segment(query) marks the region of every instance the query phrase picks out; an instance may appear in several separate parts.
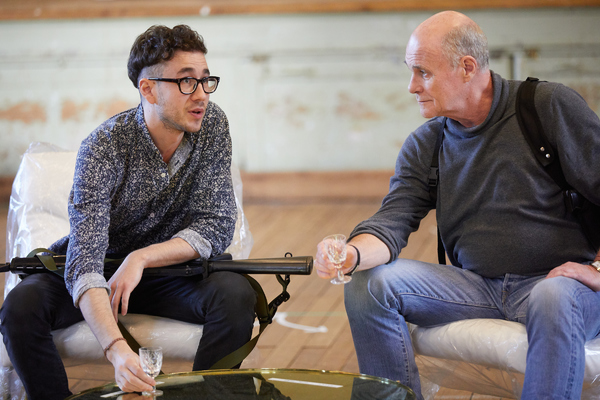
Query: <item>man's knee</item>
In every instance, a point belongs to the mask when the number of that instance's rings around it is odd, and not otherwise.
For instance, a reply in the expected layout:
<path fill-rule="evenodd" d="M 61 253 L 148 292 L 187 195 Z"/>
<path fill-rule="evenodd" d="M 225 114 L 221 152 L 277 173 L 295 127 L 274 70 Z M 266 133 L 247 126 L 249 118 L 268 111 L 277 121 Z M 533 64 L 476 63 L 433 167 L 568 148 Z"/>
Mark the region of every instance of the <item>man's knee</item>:
<path fill-rule="evenodd" d="M 0 311 L 1 330 L 3 335 L 7 337 L 14 335 L 21 335 L 29 330 L 32 321 L 38 317 L 43 305 L 40 292 L 32 285 L 27 285 L 19 284 L 12 290 L 8 294 Z"/>
<path fill-rule="evenodd" d="M 571 278 L 563 277 L 557 277 L 549 279 L 543 279 L 535 285 L 531 291 L 529 300 L 530 306 L 535 306 L 545 304 L 563 303 L 564 301 L 572 298 L 574 294 L 574 291 L 578 289 L 572 285 L 573 281 Z"/>
<path fill-rule="evenodd" d="M 583 290 L 588 290 L 585 286 L 570 278 L 564 277 L 556 277 L 548 279 L 543 279 L 533 287 L 529 296 L 527 316 L 527 320 L 530 321 L 535 318 L 550 324 L 553 320 L 560 320 L 559 315 L 571 315 L 578 307 L 579 302 L 577 298 L 578 294 Z"/>
<path fill-rule="evenodd" d="M 390 272 L 393 267 L 386 264 L 370 269 L 358 272 L 353 275 L 352 281 L 345 285 L 344 299 L 347 312 L 367 312 L 373 306 L 377 307 L 382 304 L 386 304 L 390 301 L 390 296 L 393 297 L 394 289 L 390 284 L 388 277 Z"/>
<path fill-rule="evenodd" d="M 82 319 L 81 313 L 75 308 L 61 278 L 50 274 L 36 274 L 26 278 L 9 292 L 0 311 L 0 316 L 3 334 L 7 329 L 17 335 L 30 330 L 41 331 L 51 328 L 58 320 L 58 324 L 55 328 L 65 327 Z"/>
<path fill-rule="evenodd" d="M 33 312 L 39 310 L 39 305 L 43 303 L 43 298 L 44 294 L 42 289 L 38 286 L 34 284 L 30 284 L 30 281 L 36 277 L 29 277 L 28 279 L 14 287 L 8 294 L 4 302 L 2 309 L 2 314 L 7 313 L 7 316 L 12 316 L 16 313 L 20 314 Z"/>
<path fill-rule="evenodd" d="M 353 274 L 351 281 L 344 286 L 344 301 L 346 310 L 348 314 L 359 312 L 363 309 L 365 301 L 369 297 L 369 284 L 373 269 L 369 269 L 371 270 L 359 271 Z"/>
<path fill-rule="evenodd" d="M 407 259 L 398 259 L 392 263 L 381 265 L 377 267 L 355 273 L 352 281 L 345 285 L 345 303 L 348 311 L 369 312 L 375 307 L 393 308 L 400 310 L 402 306 L 402 295 L 427 291 L 431 288 L 432 282 L 445 279 L 449 272 L 455 272 L 446 267 L 442 268 L 438 265 Z"/>
<path fill-rule="evenodd" d="M 215 278 L 213 282 L 215 296 L 219 305 L 224 311 L 230 315 L 247 314 L 253 314 L 257 300 L 257 294 L 246 278 L 240 274 L 229 272 L 220 272 L 215 274 L 210 278 Z"/>

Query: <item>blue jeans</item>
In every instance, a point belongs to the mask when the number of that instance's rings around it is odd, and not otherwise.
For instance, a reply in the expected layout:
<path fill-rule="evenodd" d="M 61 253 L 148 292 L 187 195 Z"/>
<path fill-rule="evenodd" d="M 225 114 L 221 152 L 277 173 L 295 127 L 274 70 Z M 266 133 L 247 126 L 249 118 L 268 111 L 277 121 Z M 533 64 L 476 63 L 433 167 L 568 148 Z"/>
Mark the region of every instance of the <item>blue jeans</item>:
<path fill-rule="evenodd" d="M 397 380 L 413 389 L 422 399 L 418 370 L 416 365 L 407 322 L 426 327 L 465 319 L 484 318 L 504 319 L 526 324 L 529 345 L 522 399 L 580 399 L 585 363 L 584 342 L 595 337 L 600 333 L 600 295 L 574 279 L 559 277 L 546 280 L 544 276 L 529 277 L 508 274 L 502 278 L 490 279 L 460 268 L 400 259 L 395 262 L 354 274 L 351 282 L 345 286 L 345 302 L 361 373 Z"/>
<path fill-rule="evenodd" d="M 217 361 L 246 343 L 251 337 L 255 311 L 256 293 L 243 275 L 229 272 L 217 272 L 204 279 L 198 276 L 190 277 L 175 277 L 143 278 L 130 296 L 129 312 L 166 317 L 192 323 L 204 324 L 203 333 L 195 356 L 193 370 L 208 369 Z M 26 278 L 9 293 L 0 311 L 0 329 L 11 361 L 24 386 L 30 400 L 61 400 L 70 395 L 66 373 L 50 331 L 64 328 L 83 320 L 82 312 L 75 307 L 62 278 L 50 273 L 39 273 Z"/>

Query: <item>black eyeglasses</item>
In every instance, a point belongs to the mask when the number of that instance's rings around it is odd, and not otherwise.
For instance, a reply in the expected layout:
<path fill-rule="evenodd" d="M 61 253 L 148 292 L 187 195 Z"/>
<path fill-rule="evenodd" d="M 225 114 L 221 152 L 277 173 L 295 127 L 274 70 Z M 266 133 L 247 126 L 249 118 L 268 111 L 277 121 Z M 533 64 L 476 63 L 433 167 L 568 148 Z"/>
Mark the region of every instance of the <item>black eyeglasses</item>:
<path fill-rule="evenodd" d="M 147 78 L 150 80 L 177 83 L 180 91 L 183 94 L 189 95 L 195 92 L 200 82 L 203 90 L 206 94 L 210 94 L 215 92 L 217 88 L 220 81 L 220 77 L 210 76 L 198 79 L 191 77 L 186 77 L 177 79 L 159 78 Z"/>

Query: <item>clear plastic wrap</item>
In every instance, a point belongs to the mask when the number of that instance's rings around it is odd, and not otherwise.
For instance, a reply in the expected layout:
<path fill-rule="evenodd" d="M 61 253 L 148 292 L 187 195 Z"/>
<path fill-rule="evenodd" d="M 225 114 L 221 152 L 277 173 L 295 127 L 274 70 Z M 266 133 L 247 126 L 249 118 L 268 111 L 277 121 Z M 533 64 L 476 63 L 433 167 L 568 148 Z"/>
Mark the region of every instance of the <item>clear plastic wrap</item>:
<path fill-rule="evenodd" d="M 526 363 L 526 355 L 528 347 L 526 331 L 524 325 L 511 321 L 488 319 L 475 319 L 459 321 L 444 325 L 428 328 L 411 325 L 411 335 L 421 377 L 428 383 L 423 390 L 424 399 L 433 399 L 438 390 L 435 386 L 506 398 L 520 398 Z M 585 343 L 586 365 L 582 399 L 597 399 L 600 394 L 600 337 Z"/>
<path fill-rule="evenodd" d="M 234 259 L 247 259 L 249 256 L 254 243 L 252 235 L 250 231 L 248 222 L 242 208 L 243 200 L 243 186 L 239 169 L 234 163 L 231 164 L 231 170 L 232 180 L 238 214 L 234 236 L 232 242 L 226 251 L 231 254 Z"/>
<path fill-rule="evenodd" d="M 69 232 L 67 207 L 67 200 L 71 189 L 74 172 L 76 152 L 66 151 L 48 143 L 33 143 L 24 155 L 13 184 L 8 213 L 6 259 L 26 256 L 30 250 L 40 247 L 46 247 Z M 161 345 L 165 353 L 164 372 L 174 372 L 190 369 L 202 332 L 202 326 L 158 317 L 131 314 L 119 318 L 141 345 Z M 88 383 L 76 382 L 78 391 L 114 379 L 114 371 L 103 355 L 102 349 L 86 323 L 81 322 L 68 328 L 53 332 L 54 339 L 70 379 L 83 380 L 91 378 Z M 233 241 L 227 250 L 236 259 L 248 258 L 253 244 L 253 240 L 242 206 L 242 185 L 239 170 L 232 164 L 231 172 L 238 214 Z M 25 400 L 25 394 L 20 381 L 13 369 L 3 344 L 0 341 L 0 399 Z M 17 275 L 6 273 L 5 296 L 20 281 Z"/>

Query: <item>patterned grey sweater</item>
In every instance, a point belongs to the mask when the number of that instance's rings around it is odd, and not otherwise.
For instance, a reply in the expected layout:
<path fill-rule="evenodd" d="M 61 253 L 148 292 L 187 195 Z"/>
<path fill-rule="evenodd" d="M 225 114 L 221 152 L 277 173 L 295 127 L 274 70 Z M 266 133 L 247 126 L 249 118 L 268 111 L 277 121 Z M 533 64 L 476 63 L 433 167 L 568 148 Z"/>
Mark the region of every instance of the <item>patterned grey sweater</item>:
<path fill-rule="evenodd" d="M 467 128 L 448 118 L 440 157 L 440 188 L 437 206 L 440 230 L 451 263 L 486 277 L 497 277 L 509 273 L 524 275 L 543 274 L 567 261 L 588 262 L 596 255 L 576 219 L 566 210 L 561 190 L 539 164 L 519 128 L 515 111 L 515 99 L 520 82 L 504 80 L 492 71 L 494 94 L 491 110 L 485 121 L 477 127 Z M 591 201 L 600 205 L 600 120 L 575 91 L 557 83 L 540 83 L 536 91 L 535 103 L 546 135 L 555 146 L 567 181 Z M 397 159 L 395 175 L 391 178 L 390 191 L 376 215 L 356 226 L 351 237 L 364 233 L 375 235 L 389 247 L 392 262 L 407 243 L 409 234 L 417 229 L 422 218 L 436 205 L 430 203 L 428 176 L 441 118 L 434 118 L 417 129 L 406 140 Z"/>
<path fill-rule="evenodd" d="M 70 234 L 53 244 L 49 249 L 60 254 L 67 254 L 66 285 L 77 307 L 81 295 L 90 288 L 109 288 L 102 272 L 104 256 L 124 255 L 135 250 L 176 237 L 183 239 L 204 258 L 222 253 L 232 240 L 237 215 L 230 173 L 231 157 L 231 142 L 227 117 L 216 104 L 209 102 L 200 132 L 184 133 L 184 138 L 168 164 L 163 161 L 160 153 L 151 138 L 145 122 L 141 105 L 112 117 L 101 125 L 84 140 L 78 152 L 73 186 L 69 201 Z"/>

